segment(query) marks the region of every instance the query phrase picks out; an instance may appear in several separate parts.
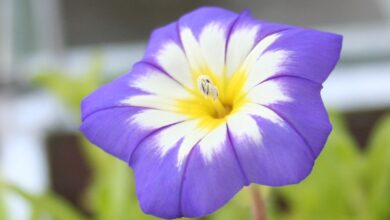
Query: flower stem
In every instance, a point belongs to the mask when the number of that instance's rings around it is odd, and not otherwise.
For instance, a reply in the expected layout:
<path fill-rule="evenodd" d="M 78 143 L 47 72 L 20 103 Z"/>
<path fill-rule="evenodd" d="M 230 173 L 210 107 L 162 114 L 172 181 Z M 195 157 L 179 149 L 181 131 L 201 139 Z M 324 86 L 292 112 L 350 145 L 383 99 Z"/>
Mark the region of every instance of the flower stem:
<path fill-rule="evenodd" d="M 253 220 L 266 220 L 266 216 L 265 205 L 261 195 L 261 193 L 258 187 L 257 186 L 252 184 L 252 185 L 249 186 L 249 192 L 251 196 L 251 204 L 252 214 Z"/>

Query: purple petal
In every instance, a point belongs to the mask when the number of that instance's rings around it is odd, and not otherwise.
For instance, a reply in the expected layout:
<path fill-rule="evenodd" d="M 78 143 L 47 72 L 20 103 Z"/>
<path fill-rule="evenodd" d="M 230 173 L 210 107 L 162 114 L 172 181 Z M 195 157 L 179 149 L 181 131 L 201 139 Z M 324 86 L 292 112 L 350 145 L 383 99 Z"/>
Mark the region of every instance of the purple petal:
<path fill-rule="evenodd" d="M 129 86 L 129 82 L 132 74 L 126 74 L 120 77 L 119 77 L 113 81 L 99 88 L 82 100 L 81 106 L 81 110 L 82 118 L 83 119 L 96 112 L 111 108 L 123 106 L 121 102 L 126 98 L 132 95 L 140 95 L 145 93 Z"/>
<path fill-rule="evenodd" d="M 173 43 L 179 46 L 181 45 L 180 38 L 177 29 L 177 22 L 173 22 L 169 24 L 158 28 L 153 31 L 150 37 L 145 53 L 144 57 L 141 62 L 145 62 L 150 65 L 155 66 L 164 72 L 168 71 L 161 66 L 157 60 L 157 56 L 159 53 L 163 48 L 165 44 L 169 43 Z"/>
<path fill-rule="evenodd" d="M 300 134 L 312 149 L 316 157 L 320 153 L 332 129 L 326 110 L 322 102 L 320 92 L 322 87 L 320 84 L 292 76 L 281 76 L 281 77 L 268 80 L 257 86 L 260 87 L 273 87 L 270 85 L 277 85 L 282 91 L 283 95 L 287 100 L 280 99 L 273 102 L 262 99 L 257 100 L 258 103 L 267 107 L 283 118 L 286 123 Z"/>
<path fill-rule="evenodd" d="M 229 33 L 227 46 L 226 59 L 227 75 L 230 76 L 236 72 L 242 65 L 249 54 L 254 52 L 255 47 L 261 42 L 269 37 L 287 30 L 294 27 L 286 25 L 277 24 L 273 24 L 266 22 L 262 21 L 252 17 L 249 11 L 245 11 L 239 15 L 239 16 L 233 24 Z M 255 54 L 255 60 L 261 54 Z"/>
<path fill-rule="evenodd" d="M 80 129 L 90 141 L 108 153 L 117 157 L 126 162 L 128 161 L 132 153 L 141 141 L 157 130 L 185 120 L 185 118 L 179 115 L 173 113 L 156 110 L 146 110 L 143 108 L 124 106 L 102 110 L 90 115 L 84 119 Z"/>
<path fill-rule="evenodd" d="M 243 116 L 232 116 L 228 123 L 228 130 L 232 139 L 233 144 L 237 152 L 238 159 L 242 166 L 246 176 L 251 182 L 273 186 L 279 186 L 297 183 L 304 179 L 310 172 L 314 163 L 314 158 L 311 153 L 311 150 L 294 130 L 284 123 L 283 120 L 269 110 L 258 105 L 257 107 L 251 107 L 256 109 L 256 115 L 252 115 L 252 119 L 243 120 Z M 243 132 L 248 134 L 257 133 L 258 137 L 243 135 Z M 248 126 L 253 123 L 255 126 Z M 249 131 L 242 131 L 250 129 Z"/>
<path fill-rule="evenodd" d="M 140 111 L 140 108 L 128 107 L 116 107 L 97 112 L 85 118 L 80 129 L 90 141 L 112 155 L 117 157 L 124 161 L 127 161 L 133 149 L 138 136 L 140 135 L 140 131 L 136 127 L 129 124 L 127 119 L 132 115 Z"/>
<path fill-rule="evenodd" d="M 211 134 L 203 139 L 193 150 L 187 160 L 187 164 L 182 189 L 181 207 L 183 215 L 189 217 L 197 217 L 207 215 L 213 212 L 225 204 L 245 185 L 249 184 L 246 180 L 242 170 L 236 158 L 235 150 L 229 141 L 227 134 L 226 125 L 219 127 L 219 131 L 215 131 L 215 137 Z M 216 152 L 207 159 L 204 152 L 213 148 L 218 148 L 218 152 Z M 222 139 L 222 142 L 216 143 L 208 138 Z"/>
<path fill-rule="evenodd" d="M 260 75 L 255 77 L 249 77 L 251 87 L 261 82 L 253 79 L 265 79 L 279 76 L 280 75 L 292 75 L 308 79 L 319 83 L 323 83 L 335 66 L 340 56 L 342 41 L 342 36 L 335 34 L 285 25 L 270 23 L 252 18 L 250 14 L 243 12 L 232 30 L 227 52 L 227 71 L 228 75 L 232 74 L 239 68 L 238 63 L 243 63 L 249 74 Z M 280 55 L 286 54 L 289 56 L 277 56 L 276 52 Z M 234 35 L 241 35 L 234 40 Z M 268 55 L 268 59 L 263 58 L 264 55 Z M 276 53 L 271 58 L 272 53 Z M 229 58 L 234 57 L 235 59 Z"/>
<path fill-rule="evenodd" d="M 188 63 L 193 71 L 198 72 L 202 72 L 209 69 L 218 77 L 222 80 L 225 66 L 226 43 L 232 26 L 238 17 L 236 13 L 215 7 L 204 7 L 185 15 L 179 19 L 178 26 L 178 30 L 180 33 L 181 44 L 185 52 Z"/>
<path fill-rule="evenodd" d="M 183 179 L 184 168 L 188 157 L 185 157 L 183 163 L 178 163 L 180 155 L 180 151 L 187 137 L 192 138 L 191 133 L 193 133 L 196 126 L 196 121 L 190 120 L 155 130 L 151 135 L 141 141 L 131 157 L 128 164 L 134 169 L 136 182 L 137 196 L 140 202 L 141 207 L 144 212 L 150 214 L 164 218 L 177 218 L 183 216 L 181 209 L 181 191 Z M 194 147 L 195 143 L 189 147 Z"/>
<path fill-rule="evenodd" d="M 165 95 L 156 93 L 164 90 L 168 85 L 170 94 L 181 94 L 185 95 L 186 91 L 181 87 L 179 83 L 164 73 L 154 67 L 141 62 L 133 66 L 132 70 L 128 73 L 101 87 L 85 98 L 83 99 L 81 104 L 82 118 L 83 119 L 92 114 L 99 111 L 116 107 L 126 106 L 125 100 L 131 97 L 141 95 Z M 162 82 L 162 84 L 158 85 L 149 83 L 152 80 Z M 139 85 L 141 81 L 145 85 Z"/>
<path fill-rule="evenodd" d="M 143 141 L 137 148 L 131 158 L 130 164 L 134 170 L 135 176 L 137 196 L 139 200 L 141 208 L 145 213 L 163 218 L 174 219 L 182 216 L 180 209 L 180 199 L 179 197 L 183 170 L 178 168 L 176 164 L 180 142 L 175 143 L 163 158 L 161 156 L 156 145 L 158 144 L 157 137 L 160 131 L 159 131 Z"/>
<path fill-rule="evenodd" d="M 163 73 L 150 66 L 141 63 L 134 66 L 130 74 L 127 74 L 100 88 L 84 99 L 82 103 L 82 124 L 80 129 L 90 141 L 107 152 L 127 162 L 134 148 L 140 140 L 156 129 L 185 120 L 185 117 L 177 114 L 164 111 L 152 110 L 141 105 L 137 107 L 130 106 L 125 102 L 130 98 L 145 94 L 154 95 L 153 92 L 158 92 L 166 87 L 154 84 L 149 81 L 155 77 L 166 86 L 170 88 L 166 93 L 161 92 L 157 95 L 162 95 L 178 94 L 179 96 L 186 93 L 181 86 Z M 137 82 L 144 82 L 142 86 L 138 86 Z"/>
<path fill-rule="evenodd" d="M 160 70 L 160 71 L 165 73 L 185 87 L 192 88 L 192 84 L 191 71 L 187 62 L 185 54 L 181 46 L 181 42 L 178 31 L 178 26 L 177 22 L 172 23 L 157 29 L 153 32 L 150 38 L 144 57 L 141 62 L 145 64 Z"/>
<path fill-rule="evenodd" d="M 153 134 L 144 139 L 138 146 L 131 157 L 130 164 L 134 168 L 136 179 L 137 195 L 140 201 L 141 208 L 147 213 L 164 218 L 193 217 L 201 216 L 209 214 L 222 206 L 236 194 L 244 185 L 250 183 L 245 180 L 243 172 L 238 162 L 234 150 L 229 141 L 225 124 L 209 133 L 206 137 L 194 144 L 191 150 L 183 163 L 177 163 L 182 145 L 187 137 L 193 132 L 191 128 L 187 129 L 186 127 L 191 126 L 192 122 L 188 121 L 156 130 Z M 187 130 L 182 133 L 177 133 L 177 130 Z"/>
<path fill-rule="evenodd" d="M 280 75 L 291 75 L 300 77 L 322 84 L 333 69 L 340 58 L 340 54 L 342 42 L 342 36 L 335 34 L 307 29 L 295 28 L 282 32 L 280 37 L 266 50 L 269 51 L 276 51 L 281 50 L 289 52 L 291 54 L 286 61 L 282 64 L 281 68 L 283 71 L 275 73 L 273 77 Z"/>

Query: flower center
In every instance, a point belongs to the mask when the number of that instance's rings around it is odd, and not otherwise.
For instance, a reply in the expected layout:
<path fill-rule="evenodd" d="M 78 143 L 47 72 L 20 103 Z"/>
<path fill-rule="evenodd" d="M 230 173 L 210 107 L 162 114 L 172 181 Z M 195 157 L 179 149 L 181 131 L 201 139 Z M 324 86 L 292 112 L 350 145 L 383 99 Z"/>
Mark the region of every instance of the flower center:
<path fill-rule="evenodd" d="M 206 100 L 208 100 L 213 108 L 214 112 L 211 116 L 215 118 L 222 118 L 229 114 L 232 110 L 232 106 L 227 104 L 223 104 L 220 99 L 219 94 L 218 88 L 216 87 L 208 76 L 204 75 L 201 75 L 197 78 L 198 88 L 201 92 Z"/>
<path fill-rule="evenodd" d="M 209 129 L 213 129 L 227 120 L 229 116 L 240 110 L 240 109 L 247 101 L 243 88 L 246 81 L 246 74 L 242 70 L 238 71 L 231 76 L 226 75 L 225 72 L 222 76 L 218 76 L 207 68 L 201 70 L 193 71 L 193 78 L 192 78 L 194 87 L 191 90 L 192 97 L 179 99 L 176 100 L 176 108 L 177 112 L 187 115 L 192 118 L 200 120 L 199 127 Z"/>

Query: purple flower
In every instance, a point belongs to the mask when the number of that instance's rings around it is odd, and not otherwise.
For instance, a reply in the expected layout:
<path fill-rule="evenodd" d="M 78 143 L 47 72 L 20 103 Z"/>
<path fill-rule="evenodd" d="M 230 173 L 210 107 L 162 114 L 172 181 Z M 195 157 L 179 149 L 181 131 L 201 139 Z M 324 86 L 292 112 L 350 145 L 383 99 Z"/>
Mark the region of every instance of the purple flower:
<path fill-rule="evenodd" d="M 82 101 L 82 131 L 89 140 L 107 152 L 126 162 L 134 169 L 137 194 L 142 209 L 146 213 L 165 218 L 194 217 L 206 215 L 218 209 L 231 199 L 242 187 L 254 183 L 276 186 L 298 183 L 309 174 L 331 131 L 331 126 L 320 96 L 322 84 L 337 63 L 341 49 L 342 37 L 334 34 L 284 25 L 269 23 L 255 19 L 247 11 L 240 14 L 214 7 L 205 7 L 186 14 L 177 21 L 154 31 L 143 59 L 133 66 L 131 71 L 99 89 Z"/>

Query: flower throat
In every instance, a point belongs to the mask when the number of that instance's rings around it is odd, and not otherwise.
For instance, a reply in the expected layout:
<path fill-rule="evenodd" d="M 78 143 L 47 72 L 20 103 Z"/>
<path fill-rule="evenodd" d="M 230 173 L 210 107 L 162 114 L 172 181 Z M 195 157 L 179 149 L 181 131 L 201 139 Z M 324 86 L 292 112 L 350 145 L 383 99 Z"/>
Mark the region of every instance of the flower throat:
<path fill-rule="evenodd" d="M 232 106 L 228 105 L 224 105 L 219 98 L 219 93 L 218 88 L 214 85 L 209 77 L 205 75 L 201 75 L 197 78 L 198 88 L 206 99 L 210 100 L 213 105 L 214 110 L 214 114 L 212 116 L 215 118 L 222 118 L 229 114 L 232 110 Z"/>

